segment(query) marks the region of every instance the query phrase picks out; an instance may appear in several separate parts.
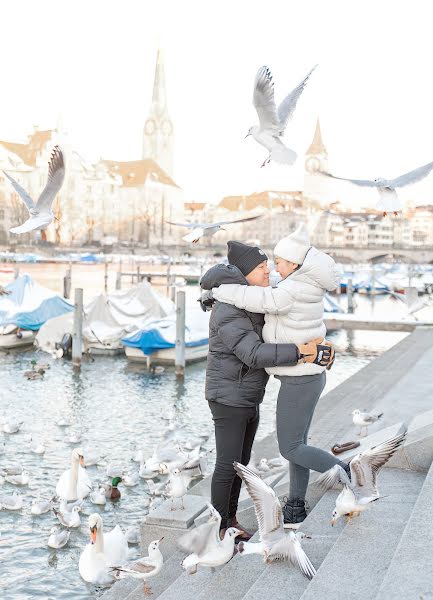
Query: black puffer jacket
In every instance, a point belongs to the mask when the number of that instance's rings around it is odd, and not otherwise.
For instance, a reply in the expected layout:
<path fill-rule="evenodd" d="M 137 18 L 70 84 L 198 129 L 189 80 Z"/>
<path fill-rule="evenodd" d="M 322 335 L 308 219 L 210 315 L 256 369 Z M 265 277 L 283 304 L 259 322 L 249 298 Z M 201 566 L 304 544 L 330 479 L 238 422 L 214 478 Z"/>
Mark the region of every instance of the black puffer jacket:
<path fill-rule="evenodd" d="M 215 302 L 209 322 L 209 353 L 207 359 L 206 382 L 206 399 L 237 407 L 244 407 L 262 403 L 268 376 L 264 369 L 266 367 L 297 364 L 298 351 L 294 344 L 276 344 L 264 343 L 261 336 L 264 320 L 264 314 L 251 313 L 228 304 Z M 249 285 L 241 272 L 236 266 L 219 264 L 211 268 L 202 278 L 200 284 L 203 289 L 208 290 L 227 282 Z"/>

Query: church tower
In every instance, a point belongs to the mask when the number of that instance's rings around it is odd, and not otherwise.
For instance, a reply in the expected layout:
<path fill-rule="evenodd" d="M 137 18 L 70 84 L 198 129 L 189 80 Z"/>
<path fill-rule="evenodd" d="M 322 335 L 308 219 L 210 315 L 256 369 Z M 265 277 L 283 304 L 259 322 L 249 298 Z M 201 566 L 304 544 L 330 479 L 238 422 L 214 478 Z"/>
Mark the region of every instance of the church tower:
<path fill-rule="evenodd" d="M 328 154 L 322 139 L 319 118 L 317 118 L 316 128 L 313 140 L 305 155 L 305 169 L 308 173 L 313 174 L 318 171 L 327 172 L 328 164 Z"/>
<path fill-rule="evenodd" d="M 173 125 L 168 113 L 167 106 L 164 67 L 163 58 L 161 49 L 158 49 L 155 71 L 155 75 L 152 99 L 152 103 L 148 117 L 145 121 L 143 139 L 143 159 L 152 158 L 168 175 L 173 176 Z"/>

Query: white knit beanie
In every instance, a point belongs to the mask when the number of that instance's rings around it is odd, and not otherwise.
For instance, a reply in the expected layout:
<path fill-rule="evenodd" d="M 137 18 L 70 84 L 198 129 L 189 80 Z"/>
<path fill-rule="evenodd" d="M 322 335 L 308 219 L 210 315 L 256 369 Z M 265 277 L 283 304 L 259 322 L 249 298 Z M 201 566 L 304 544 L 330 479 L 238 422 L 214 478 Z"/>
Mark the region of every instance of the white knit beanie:
<path fill-rule="evenodd" d="M 311 246 L 308 232 L 305 224 L 301 223 L 293 233 L 279 241 L 274 249 L 274 256 L 279 257 L 299 265 L 303 263 L 306 255 Z"/>

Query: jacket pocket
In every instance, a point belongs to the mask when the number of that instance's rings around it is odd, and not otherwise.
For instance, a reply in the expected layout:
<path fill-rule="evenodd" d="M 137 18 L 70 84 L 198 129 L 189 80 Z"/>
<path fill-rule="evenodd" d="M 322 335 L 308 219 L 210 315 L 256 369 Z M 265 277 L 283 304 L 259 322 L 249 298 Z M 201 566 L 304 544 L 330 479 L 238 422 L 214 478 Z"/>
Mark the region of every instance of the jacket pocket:
<path fill-rule="evenodd" d="M 243 363 L 239 371 L 239 380 L 238 378 L 239 386 L 242 382 L 242 381 L 247 374 L 249 373 L 250 369 L 251 368 L 247 365 Z"/>

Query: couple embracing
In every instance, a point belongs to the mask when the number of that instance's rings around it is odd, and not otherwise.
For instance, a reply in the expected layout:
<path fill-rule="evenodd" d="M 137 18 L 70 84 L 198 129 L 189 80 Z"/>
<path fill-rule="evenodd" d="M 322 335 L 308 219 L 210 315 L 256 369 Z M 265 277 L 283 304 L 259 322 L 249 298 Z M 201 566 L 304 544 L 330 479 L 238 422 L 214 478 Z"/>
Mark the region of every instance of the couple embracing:
<path fill-rule="evenodd" d="M 200 284 L 205 292 L 201 298 L 202 308 L 212 310 L 209 325 L 209 350 L 206 375 L 206 396 L 214 421 L 216 445 L 216 463 L 211 485 L 211 502 L 221 515 L 221 536 L 227 527 L 234 526 L 243 532 L 237 539 L 248 540 L 252 535 L 238 523 L 236 515 L 241 482 L 234 469 L 233 461 L 248 464 L 259 421 L 259 406 L 263 399 L 269 374 L 273 374 L 281 383 L 278 397 L 276 421 L 280 454 L 290 462 L 290 487 L 287 500 L 283 508 L 284 521 L 287 526 L 297 527 L 306 517 L 305 498 L 311 469 L 322 473 L 337 464 L 348 470 L 349 466 L 326 451 L 307 445 L 307 438 L 315 407 L 326 384 L 326 369 L 331 368 L 334 358 L 333 346 L 324 339 L 326 331 L 323 321 L 323 298 L 326 291 L 334 290 L 338 284 L 338 274 L 333 259 L 311 246 L 306 228 L 302 224 L 295 232 L 279 241 L 274 250 L 275 265 L 281 279 L 276 287 L 269 287 L 268 257 L 260 248 L 233 241 L 228 242 L 228 265 L 219 264 L 211 268 L 202 278 Z"/>

